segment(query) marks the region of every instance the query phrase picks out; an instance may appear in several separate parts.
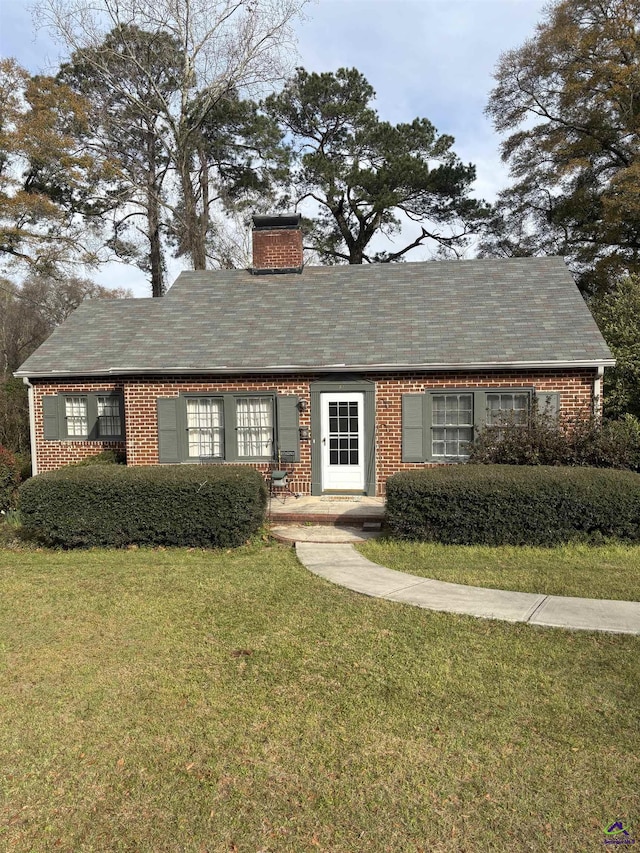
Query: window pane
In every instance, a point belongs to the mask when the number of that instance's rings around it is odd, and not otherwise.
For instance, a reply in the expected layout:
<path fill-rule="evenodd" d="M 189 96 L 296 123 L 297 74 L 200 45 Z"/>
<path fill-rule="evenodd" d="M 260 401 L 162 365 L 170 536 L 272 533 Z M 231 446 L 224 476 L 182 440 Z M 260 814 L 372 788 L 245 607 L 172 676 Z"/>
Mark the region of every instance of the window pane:
<path fill-rule="evenodd" d="M 528 410 L 528 394 L 516 394 L 513 401 L 514 415 L 515 422 L 521 424 L 525 424 L 527 420 Z"/>
<path fill-rule="evenodd" d="M 273 455 L 273 402 L 271 397 L 249 397 L 236 399 L 237 447 L 238 457 L 268 457 Z"/>
<path fill-rule="evenodd" d="M 471 425 L 473 421 L 472 418 L 472 404 L 471 395 L 461 395 L 459 399 L 459 423 L 465 425 Z"/>
<path fill-rule="evenodd" d="M 445 398 L 442 396 L 432 396 L 433 425 L 440 425 L 445 423 Z"/>
<path fill-rule="evenodd" d="M 210 398 L 187 398 L 187 404 L 188 455 L 192 458 L 206 457 L 223 458 L 223 408 L 221 400 Z"/>
<path fill-rule="evenodd" d="M 498 393 L 487 394 L 487 425 L 498 425 L 511 422 L 519 424 L 525 424 L 527 419 L 529 400 L 528 394 Z"/>
<path fill-rule="evenodd" d="M 98 435 L 102 437 L 113 436 L 120 436 L 122 431 L 120 407 L 120 402 L 118 398 L 114 397 L 99 397 L 97 399 L 98 429 Z"/>
<path fill-rule="evenodd" d="M 88 438 L 88 426 L 87 401 L 86 397 L 65 397 L 65 411 L 67 430 L 67 435 L 71 437 Z"/>

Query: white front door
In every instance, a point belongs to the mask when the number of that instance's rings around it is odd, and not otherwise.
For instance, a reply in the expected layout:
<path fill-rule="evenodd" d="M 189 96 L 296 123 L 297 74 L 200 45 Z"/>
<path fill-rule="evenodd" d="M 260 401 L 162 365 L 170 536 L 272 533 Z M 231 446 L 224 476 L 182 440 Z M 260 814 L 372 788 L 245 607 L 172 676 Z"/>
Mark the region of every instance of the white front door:
<path fill-rule="evenodd" d="M 364 395 L 360 393 L 337 393 L 321 393 L 321 437 L 322 487 L 323 491 L 341 491 L 362 492 L 365 487 L 364 431 L 363 417 L 364 413 Z"/>

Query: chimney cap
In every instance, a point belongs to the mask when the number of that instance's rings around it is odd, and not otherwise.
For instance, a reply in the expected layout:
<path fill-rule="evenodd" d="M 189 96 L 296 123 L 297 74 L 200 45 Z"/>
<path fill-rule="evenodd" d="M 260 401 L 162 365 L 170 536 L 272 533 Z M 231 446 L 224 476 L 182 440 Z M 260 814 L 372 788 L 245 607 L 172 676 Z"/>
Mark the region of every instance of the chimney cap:
<path fill-rule="evenodd" d="M 299 228 L 301 223 L 301 214 L 297 213 L 292 214 L 272 215 L 256 215 L 252 216 L 253 230 L 292 229 Z"/>

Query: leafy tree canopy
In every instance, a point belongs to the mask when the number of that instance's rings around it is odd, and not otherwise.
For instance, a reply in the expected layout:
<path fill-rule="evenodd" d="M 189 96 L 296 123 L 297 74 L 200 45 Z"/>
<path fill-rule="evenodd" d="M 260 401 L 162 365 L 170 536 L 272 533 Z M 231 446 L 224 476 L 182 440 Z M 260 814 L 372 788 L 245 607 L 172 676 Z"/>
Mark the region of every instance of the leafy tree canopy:
<path fill-rule="evenodd" d="M 0 60 L 0 260 L 7 264 L 16 263 L 36 273 L 53 273 L 71 263 L 94 264 L 99 260 L 99 243 L 95 237 L 100 227 L 101 208 L 96 199 L 96 186 L 110 170 L 108 160 L 81 146 L 78 141 L 90 133 L 87 105 L 81 97 L 51 77 L 39 76 L 32 77 L 12 59 Z M 85 216 L 84 225 L 78 215 Z"/>
<path fill-rule="evenodd" d="M 179 96 L 184 55 L 176 39 L 165 32 L 148 32 L 132 24 L 116 26 L 99 45 L 74 52 L 69 62 L 61 67 L 58 78 L 87 99 L 94 135 L 88 145 L 107 151 L 114 165 L 114 181 L 103 189 L 105 204 L 110 213 L 111 233 L 107 243 L 122 260 L 135 263 L 150 275 L 153 296 L 161 296 L 165 289 L 165 263 L 162 237 L 163 215 L 168 200 L 167 179 L 172 152 L 167 126 L 167 106 Z"/>
<path fill-rule="evenodd" d="M 503 255 L 560 254 L 568 257 L 579 276 L 579 283 L 584 293 L 606 290 L 615 279 L 626 272 L 640 272 L 640 15 L 640 0 L 561 0 L 550 5 L 532 40 L 501 57 L 487 110 L 499 132 L 507 135 L 502 145 L 503 159 L 509 163 L 514 183 L 499 196 L 490 230 L 482 246 L 483 254 Z"/>
<path fill-rule="evenodd" d="M 228 109 L 235 113 L 234 100 L 270 87 L 287 73 L 294 36 L 293 24 L 307 0 L 87 0 L 38 0 L 36 7 L 38 17 L 68 49 L 75 65 L 99 81 L 95 92 L 116 92 L 127 118 L 137 113 L 162 148 L 171 187 L 163 186 L 160 202 L 168 216 L 151 215 L 160 230 L 169 224 L 177 252 L 188 257 L 195 269 L 205 269 L 210 261 L 208 250 L 212 229 L 212 211 L 229 190 L 218 184 L 220 136 L 211 149 L 211 117 Z M 165 167 L 157 158 L 150 170 L 147 147 L 145 169 L 159 181 Z M 165 51 L 168 59 L 166 74 L 159 74 L 157 61 Z M 236 140 L 236 165 L 244 140 Z M 255 149 L 248 159 L 259 157 Z M 157 227 L 151 222 L 150 235 Z M 246 185 L 247 172 L 241 176 Z"/>
<path fill-rule="evenodd" d="M 343 68 L 334 73 L 311 73 L 299 68 L 280 94 L 269 96 L 265 102 L 265 111 L 278 122 L 292 145 L 293 167 L 282 205 L 296 205 L 310 198 L 319 205 L 320 213 L 309 236 L 310 246 L 325 263 L 392 261 L 402 260 L 411 249 L 433 240 L 445 251 L 453 251 L 465 245 L 466 238 L 485 211 L 485 205 L 469 197 L 469 189 L 475 178 L 475 167 L 463 164 L 452 150 L 453 137 L 439 134 L 426 117 L 395 125 L 382 121 L 371 105 L 376 93 L 359 70 Z M 398 235 L 405 220 L 420 224 L 420 235 L 395 251 L 375 253 L 368 247 L 377 234 Z"/>
<path fill-rule="evenodd" d="M 604 395 L 604 406 L 606 415 L 616 418 L 626 413 L 633 414 L 640 419 L 640 276 L 629 276 L 615 284 L 610 293 L 599 295 L 592 303 L 591 307 L 595 318 L 604 336 L 616 359 L 616 367 L 605 370 Z"/>

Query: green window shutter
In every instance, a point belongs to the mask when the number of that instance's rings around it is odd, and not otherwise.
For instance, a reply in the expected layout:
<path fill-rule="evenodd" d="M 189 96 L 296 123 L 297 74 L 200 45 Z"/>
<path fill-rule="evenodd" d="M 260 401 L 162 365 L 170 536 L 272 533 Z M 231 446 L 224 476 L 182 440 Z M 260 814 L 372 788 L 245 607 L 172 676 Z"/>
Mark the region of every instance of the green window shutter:
<path fill-rule="evenodd" d="M 560 409 L 560 394 L 557 392 L 551 392 L 537 391 L 536 395 L 538 414 L 546 414 L 552 417 L 558 416 Z"/>
<path fill-rule="evenodd" d="M 425 461 L 424 445 L 425 441 L 425 421 L 424 417 L 425 401 L 425 394 L 403 394 L 402 399 L 402 462 L 421 462 Z"/>
<path fill-rule="evenodd" d="M 98 431 L 97 400 L 97 394 L 93 393 L 86 394 L 87 404 L 88 430 L 88 440 L 96 441 L 99 438 Z"/>
<path fill-rule="evenodd" d="M 159 463 L 175 463 L 180 462 L 180 451 L 179 416 L 178 407 L 180 401 L 176 398 L 158 398 L 157 405 L 159 448 Z"/>
<path fill-rule="evenodd" d="M 59 414 L 59 398 L 56 396 L 44 396 L 42 400 L 44 431 L 44 440 L 58 440 L 60 437 Z"/>
<path fill-rule="evenodd" d="M 277 414 L 277 451 L 294 451 L 296 462 L 300 460 L 299 431 L 298 406 L 299 398 L 296 396 L 277 396 L 276 400 Z"/>

